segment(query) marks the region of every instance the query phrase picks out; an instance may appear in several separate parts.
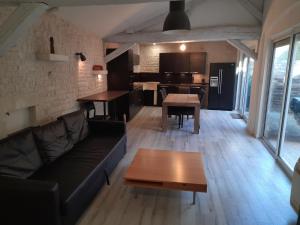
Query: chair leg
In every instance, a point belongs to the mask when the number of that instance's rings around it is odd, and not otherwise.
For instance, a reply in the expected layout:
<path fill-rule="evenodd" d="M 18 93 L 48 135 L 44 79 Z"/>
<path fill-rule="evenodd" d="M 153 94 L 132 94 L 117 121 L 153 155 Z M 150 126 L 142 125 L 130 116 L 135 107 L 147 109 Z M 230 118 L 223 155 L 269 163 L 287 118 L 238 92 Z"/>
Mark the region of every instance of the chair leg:
<path fill-rule="evenodd" d="M 183 129 L 183 124 L 184 116 L 183 114 L 181 117 L 181 126 Z"/>
<path fill-rule="evenodd" d="M 187 120 L 189 120 L 189 115 L 185 115 L 187 116 Z"/>
<path fill-rule="evenodd" d="M 298 215 L 297 225 L 300 225 L 300 211 Z"/>
<path fill-rule="evenodd" d="M 178 115 L 178 129 L 180 129 L 181 125 L 181 115 Z"/>

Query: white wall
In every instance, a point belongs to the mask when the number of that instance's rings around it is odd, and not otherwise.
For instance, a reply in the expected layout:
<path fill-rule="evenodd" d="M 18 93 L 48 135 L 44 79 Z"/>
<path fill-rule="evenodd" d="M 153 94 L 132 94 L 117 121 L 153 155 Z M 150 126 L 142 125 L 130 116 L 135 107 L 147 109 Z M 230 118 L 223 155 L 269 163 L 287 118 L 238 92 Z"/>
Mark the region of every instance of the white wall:
<path fill-rule="evenodd" d="M 104 65 L 102 41 L 95 35 L 88 33 L 65 21 L 56 15 L 49 13 L 45 13 L 37 23 L 28 32 L 24 33 L 21 39 L 14 48 L 10 49 L 3 57 L 0 57 L 0 137 L 5 136 L 12 131 L 17 129 L 18 123 L 11 127 L 7 126 L 7 121 L 20 121 L 20 129 L 29 124 L 32 125 L 44 123 L 56 119 L 56 117 L 79 108 L 76 98 L 106 90 L 106 75 L 100 79 L 92 73 L 92 65 L 97 64 Z M 49 40 L 50 36 L 54 37 L 56 53 L 69 56 L 69 62 L 51 62 L 38 60 L 36 57 L 36 52 L 49 53 Z M 13 10 L 13 8 L 3 8 L 0 8 L 0 26 Z M 83 62 L 79 61 L 75 54 L 77 52 L 82 52 L 87 56 L 87 61 Z M 11 117 L 15 115 L 16 119 L 6 117 Z M 33 115 L 25 115 L 30 112 Z M 26 119 L 31 121 L 21 121 Z"/>
<path fill-rule="evenodd" d="M 266 102 L 268 89 L 269 75 L 269 70 L 271 61 L 272 49 L 272 43 L 279 38 L 291 33 L 293 29 L 300 26 L 300 1 L 296 0 L 272 0 L 274 1 L 267 0 L 265 6 L 265 21 L 264 21 L 262 34 L 259 45 L 258 59 L 256 62 L 254 70 L 253 89 L 251 93 L 250 114 L 248 124 L 248 131 L 259 138 L 262 134 L 264 119 L 264 113 L 266 106 Z"/>

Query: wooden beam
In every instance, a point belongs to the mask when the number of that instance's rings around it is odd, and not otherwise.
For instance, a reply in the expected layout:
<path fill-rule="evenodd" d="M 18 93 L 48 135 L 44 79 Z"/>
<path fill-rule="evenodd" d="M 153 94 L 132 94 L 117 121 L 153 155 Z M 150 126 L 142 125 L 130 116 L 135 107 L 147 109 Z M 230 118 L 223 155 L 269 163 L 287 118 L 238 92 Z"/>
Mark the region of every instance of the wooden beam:
<path fill-rule="evenodd" d="M 264 21 L 263 20 L 263 12 L 260 10 L 254 5 L 253 4 L 250 0 L 238 0 L 239 3 L 253 16 L 260 22 Z"/>
<path fill-rule="evenodd" d="M 239 50 L 243 53 L 252 58 L 255 60 L 257 59 L 257 54 L 253 50 L 249 48 L 239 40 L 227 40 L 227 42 Z"/>
<path fill-rule="evenodd" d="M 42 2 L 50 6 L 56 6 L 60 7 L 65 6 L 81 6 L 102 5 L 109 5 L 128 4 L 140 3 L 155 2 L 167 2 L 170 0 L 151 0 L 153 1 L 145 0 L 95 0 L 42 0 L 44 1 L 38 0 L 1 0 L 0 5 L 18 5 L 24 3 L 40 3 Z"/>
<path fill-rule="evenodd" d="M 153 17 L 146 21 L 140 23 L 132 27 L 128 28 L 125 32 L 126 33 L 135 33 L 143 30 L 152 26 L 154 26 L 158 24 L 163 24 L 163 23 L 167 16 L 169 11 L 169 7 L 167 10 L 159 15 L 157 15 Z M 195 7 L 201 4 L 207 0 L 193 0 L 191 1 L 186 3 L 186 13 L 189 15 L 191 15 L 191 13 Z"/>
<path fill-rule="evenodd" d="M 137 44 L 134 43 L 127 43 L 129 44 L 125 44 L 121 46 L 117 49 L 112 52 L 104 57 L 104 62 L 107 63 L 112 60 L 119 56 L 128 50 L 132 48 Z"/>
<path fill-rule="evenodd" d="M 0 56 L 3 56 L 8 49 L 16 45 L 17 41 L 24 36 L 24 32 L 31 27 L 36 20 L 48 9 L 48 6 L 42 3 L 26 3 L 20 5 L 3 23 L 0 28 Z"/>
<path fill-rule="evenodd" d="M 152 32 L 140 32 L 132 34 L 121 33 L 104 38 L 105 42 L 128 43 L 151 43 L 155 42 L 158 43 L 169 42 L 192 41 L 224 41 L 229 39 L 248 40 L 259 40 L 261 32 L 261 27 L 244 26 L 222 26 L 220 27 L 214 27 L 198 28 L 182 34 L 166 34 L 160 31 Z"/>

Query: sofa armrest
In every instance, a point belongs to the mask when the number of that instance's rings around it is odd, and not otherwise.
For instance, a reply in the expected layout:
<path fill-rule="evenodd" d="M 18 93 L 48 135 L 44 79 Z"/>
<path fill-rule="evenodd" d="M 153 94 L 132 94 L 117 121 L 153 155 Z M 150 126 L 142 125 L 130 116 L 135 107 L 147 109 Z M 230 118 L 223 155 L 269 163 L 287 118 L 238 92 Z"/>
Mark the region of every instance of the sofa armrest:
<path fill-rule="evenodd" d="M 126 133 L 126 125 L 124 122 L 120 121 L 102 120 L 89 120 L 89 130 L 90 130 L 92 134 L 111 135 L 113 134 L 122 135 Z"/>
<path fill-rule="evenodd" d="M 0 177 L 0 215 L 1 221 L 5 224 L 15 225 L 26 224 L 61 225 L 60 209 L 59 192 L 57 183 L 41 181 L 22 179 L 7 177 Z"/>

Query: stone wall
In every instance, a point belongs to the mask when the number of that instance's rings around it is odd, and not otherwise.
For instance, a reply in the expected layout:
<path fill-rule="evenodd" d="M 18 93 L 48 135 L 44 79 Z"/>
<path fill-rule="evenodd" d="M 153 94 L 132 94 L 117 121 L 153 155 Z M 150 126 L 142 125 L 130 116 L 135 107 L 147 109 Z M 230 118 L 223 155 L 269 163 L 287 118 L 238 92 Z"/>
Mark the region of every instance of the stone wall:
<path fill-rule="evenodd" d="M 23 122 L 24 126 L 41 124 L 56 119 L 56 117 L 79 108 L 76 98 L 83 96 L 106 90 L 107 87 L 106 76 L 99 77 L 92 74 L 92 65 L 97 64 L 104 65 L 102 41 L 97 36 L 87 33 L 53 14 L 45 13 L 32 28 L 28 32 L 24 33 L 21 39 L 14 48 L 10 49 L 0 60 L 0 137 L 5 136 L 12 131 L 6 121 L 15 121 L 8 116 L 14 115 L 14 112 L 28 108 L 31 113 L 30 117 L 31 119 L 30 124 Z M 49 53 L 49 39 L 51 35 L 54 39 L 55 43 L 55 53 L 69 56 L 69 62 L 56 62 L 44 61 L 37 59 L 36 53 Z M 1 25 L 13 10 L 12 8 L 6 8 L 2 7 L 0 10 L 0 23 Z M 87 61 L 81 62 L 75 55 L 76 52 L 82 52 L 87 56 Z"/>
<path fill-rule="evenodd" d="M 200 42 L 198 43 L 186 43 L 187 48 L 185 52 L 207 52 L 207 66 L 206 75 L 209 74 L 209 63 L 226 62 L 236 62 L 237 58 L 237 50 L 226 42 Z M 146 45 L 140 45 L 140 66 L 141 72 L 155 72 L 155 73 L 159 72 L 159 53 L 176 52 L 180 52 L 179 48 L 180 44 L 160 44 L 154 45 L 150 44 Z"/>

